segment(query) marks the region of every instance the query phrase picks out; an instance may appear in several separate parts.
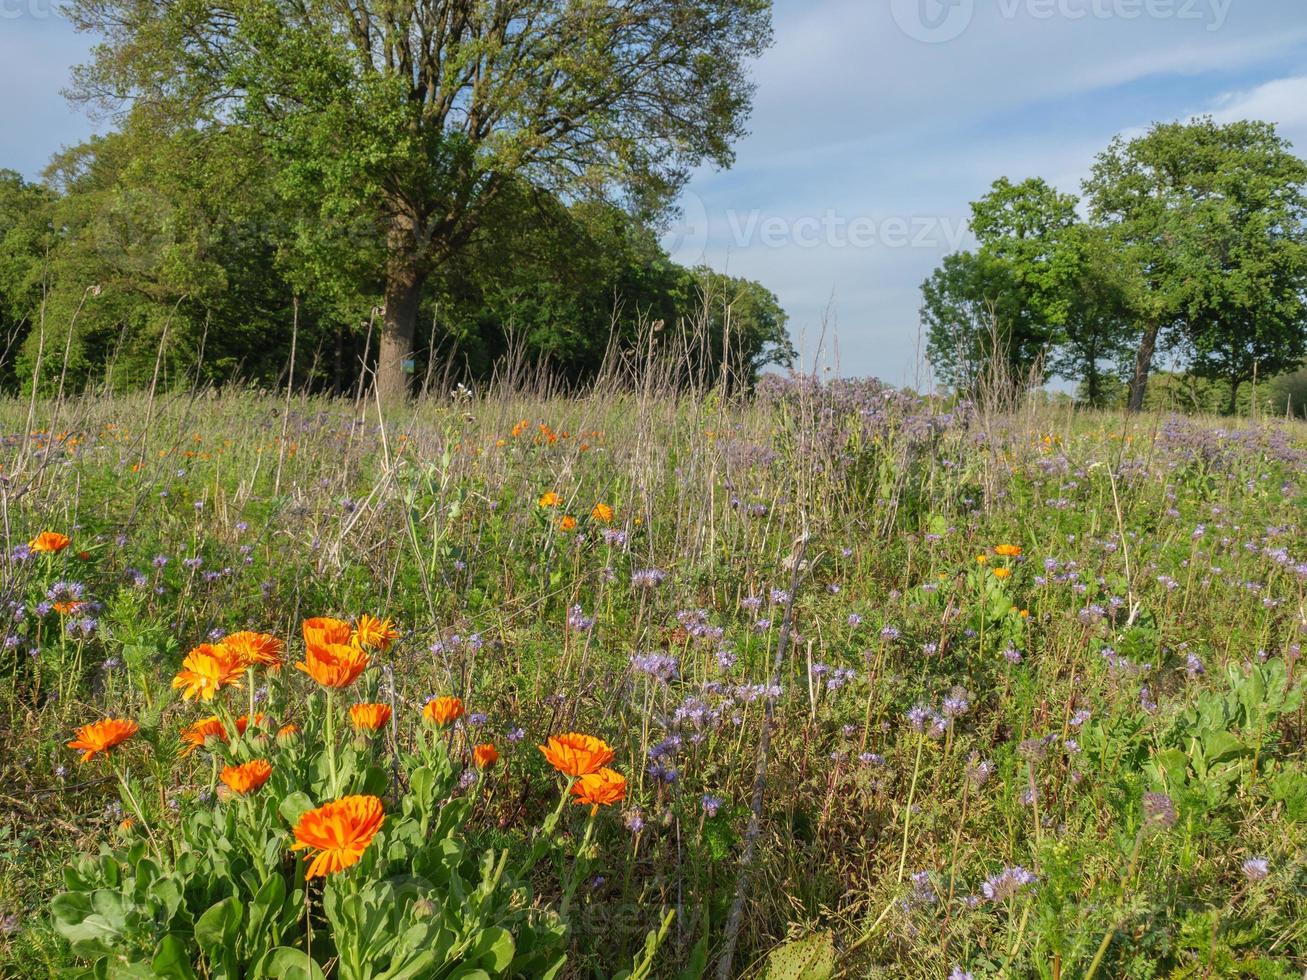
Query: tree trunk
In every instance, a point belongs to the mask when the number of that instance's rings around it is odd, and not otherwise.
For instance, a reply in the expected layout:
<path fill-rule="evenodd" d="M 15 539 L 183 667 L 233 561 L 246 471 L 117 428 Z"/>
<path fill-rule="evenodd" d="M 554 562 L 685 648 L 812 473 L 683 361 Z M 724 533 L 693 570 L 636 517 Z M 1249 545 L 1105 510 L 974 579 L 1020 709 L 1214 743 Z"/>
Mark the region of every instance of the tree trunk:
<path fill-rule="evenodd" d="M 1139 412 L 1143 408 L 1146 388 L 1160 328 L 1155 322 L 1146 325 L 1136 356 L 1134 371 L 1129 390 L 1128 411 Z"/>
<path fill-rule="evenodd" d="M 1237 409 L 1237 398 L 1241 385 L 1241 379 L 1236 378 L 1232 378 L 1230 384 L 1230 393 L 1228 405 L 1228 415 L 1235 416 Z"/>
<path fill-rule="evenodd" d="M 385 309 L 380 339 L 376 377 L 379 397 L 383 404 L 402 403 L 408 396 L 419 302 L 426 274 L 408 252 L 397 255 L 393 253 L 388 266 L 385 293 Z"/>

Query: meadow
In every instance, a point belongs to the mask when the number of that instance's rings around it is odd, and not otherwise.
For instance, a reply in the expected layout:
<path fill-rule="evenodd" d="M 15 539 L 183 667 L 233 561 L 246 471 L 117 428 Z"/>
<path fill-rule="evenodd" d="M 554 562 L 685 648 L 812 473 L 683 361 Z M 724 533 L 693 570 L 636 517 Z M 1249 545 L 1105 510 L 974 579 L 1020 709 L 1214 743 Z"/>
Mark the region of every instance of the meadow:
<path fill-rule="evenodd" d="M 1307 968 L 1307 757 L 1300 656 L 1307 625 L 1307 427 L 1298 422 L 1087 413 L 1043 404 L 989 408 L 916 397 L 869 381 L 819 381 L 767 376 L 753 395 L 671 391 L 651 380 L 571 397 L 519 384 L 429 398 L 389 413 L 371 403 L 233 389 L 0 405 L 4 549 L 0 679 L 0 975 L 19 977 L 544 977 L 989 978 L 1300 977 Z"/>

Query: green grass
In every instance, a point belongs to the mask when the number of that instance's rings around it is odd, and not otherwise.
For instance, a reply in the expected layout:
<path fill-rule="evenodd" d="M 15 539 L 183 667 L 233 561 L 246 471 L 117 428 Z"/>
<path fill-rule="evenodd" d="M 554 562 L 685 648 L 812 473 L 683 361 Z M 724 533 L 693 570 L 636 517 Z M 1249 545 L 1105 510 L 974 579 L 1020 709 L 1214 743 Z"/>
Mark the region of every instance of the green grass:
<path fill-rule="evenodd" d="M 1298 977 L 1307 969 L 1307 800 L 1300 653 L 1307 621 L 1307 428 L 1293 423 L 1203 421 L 1039 411 L 1000 417 L 954 412 L 865 386 L 790 384 L 752 400 L 607 393 L 576 400 L 501 393 L 470 402 L 426 403 L 379 418 L 373 407 L 231 394 L 90 400 L 58 407 L 1 404 L 5 554 L 45 528 L 73 536 L 62 555 L 3 564 L 8 644 L 0 656 L 0 918 L 0 975 L 47 976 L 75 963 L 47 915 L 66 863 L 118 837 L 118 793 L 102 768 L 63 748 L 74 727 L 109 713 L 137 717 L 159 746 L 123 754 L 138 776 L 164 775 L 152 807 L 163 827 L 202 800 L 209 764 L 177 755 L 175 733 L 199 714 L 168 688 L 183 654 L 210 634 L 252 627 L 294 638 L 305 616 L 392 616 L 406 632 L 390 656 L 402 709 L 413 717 L 431 694 L 455 693 L 488 718 L 476 738 L 498 744 L 504 760 L 467 833 L 478 846 L 520 849 L 558 792 L 534 746 L 549 733 L 578 728 L 607 738 L 631 784 L 625 806 L 600 812 L 594 872 L 573 908 L 568 976 L 606 976 L 627 965 L 668 909 L 677 911 L 651 975 L 676 977 L 705 935 L 710 965 L 721 955 L 746 845 L 762 731 L 769 731 L 756 845 L 745 882 L 733 974 L 763 975 L 777 946 L 808 937 L 819 961 L 829 934 L 841 976 L 940 978 L 958 966 L 980 977 L 1084 977 L 1101 948 L 1098 977 Z M 55 579 L 78 581 L 100 606 L 93 635 L 80 640 L 34 609 Z M 1015 866 L 1035 881 L 991 901 L 983 884 Z M 633 667 L 633 654 L 674 656 L 676 675 L 666 681 Z M 1145 822 L 1144 793 L 1166 794 L 1176 819 Z M 681 747 L 659 760 L 676 778 L 652 776 L 650 751 L 676 733 Z M 556 876 L 541 869 L 536 901 L 556 907 Z M 617 512 L 607 541 L 589 511 L 601 501 Z M 633 572 L 664 571 L 660 585 L 633 586 Z M 1021 546 L 1019 559 L 994 554 L 999 543 Z M 552 489 L 565 500 L 557 509 L 537 504 Z M 568 627 L 575 605 L 593 628 Z"/>

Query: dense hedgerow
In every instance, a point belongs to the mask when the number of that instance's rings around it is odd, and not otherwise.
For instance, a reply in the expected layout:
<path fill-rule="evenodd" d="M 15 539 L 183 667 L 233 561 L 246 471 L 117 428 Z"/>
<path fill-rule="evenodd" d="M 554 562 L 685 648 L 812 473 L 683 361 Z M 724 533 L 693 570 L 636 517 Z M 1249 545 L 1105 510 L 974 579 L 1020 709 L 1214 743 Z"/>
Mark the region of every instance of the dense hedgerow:
<path fill-rule="evenodd" d="M 1307 589 L 1307 430 L 1293 424 L 1076 415 L 1047 408 L 1000 416 L 922 399 L 871 383 L 767 378 L 754 395 L 459 396 L 379 418 L 369 405 L 230 393 L 41 406 L 5 405 L 3 610 L 0 973 L 201 976 L 698 976 L 729 960 L 729 975 L 936 977 L 1300 976 L 1307 963 L 1304 838 L 1307 798 L 1300 654 Z"/>

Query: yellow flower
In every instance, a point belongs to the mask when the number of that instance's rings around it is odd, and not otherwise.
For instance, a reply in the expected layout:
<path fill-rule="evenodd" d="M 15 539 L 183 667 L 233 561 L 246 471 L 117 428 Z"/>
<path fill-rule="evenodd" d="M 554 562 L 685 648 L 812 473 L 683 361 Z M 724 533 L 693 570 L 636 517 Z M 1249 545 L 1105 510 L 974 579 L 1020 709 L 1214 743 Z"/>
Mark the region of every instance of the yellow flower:
<path fill-rule="evenodd" d="M 614 510 L 610 505 L 601 502 L 595 504 L 591 512 L 591 518 L 598 523 L 607 524 L 611 523 L 614 518 Z"/>
<path fill-rule="evenodd" d="M 576 518 L 570 515 L 564 515 L 558 522 L 559 529 L 563 532 L 572 532 L 577 526 L 577 522 Z"/>
<path fill-rule="evenodd" d="M 355 644 L 385 653 L 401 634 L 389 618 L 381 619 L 363 613 L 358 619 L 352 636 Z"/>
<path fill-rule="evenodd" d="M 1011 575 L 1011 569 L 1000 567 L 993 568 L 993 573 L 995 577 L 1001 580 L 1006 579 Z"/>
<path fill-rule="evenodd" d="M 1020 546 L 1011 544 L 1000 544 L 994 547 L 995 554 L 1004 557 L 1019 557 L 1022 553 L 1022 549 Z"/>
<path fill-rule="evenodd" d="M 240 687 L 240 678 L 245 668 L 244 664 L 234 652 L 223 645 L 201 644 L 188 653 L 179 672 L 172 681 L 173 689 L 182 689 L 184 700 L 189 700 L 198 696 L 203 701 L 210 701 L 220 689 L 228 685 Z"/>
<path fill-rule="evenodd" d="M 976 562 L 982 565 L 987 563 L 989 559 L 987 554 L 981 554 L 976 556 Z"/>
<path fill-rule="evenodd" d="M 551 508 L 560 506 L 563 501 L 561 495 L 554 491 L 548 491 L 539 498 L 538 503 L 541 508 Z"/>

